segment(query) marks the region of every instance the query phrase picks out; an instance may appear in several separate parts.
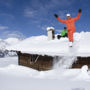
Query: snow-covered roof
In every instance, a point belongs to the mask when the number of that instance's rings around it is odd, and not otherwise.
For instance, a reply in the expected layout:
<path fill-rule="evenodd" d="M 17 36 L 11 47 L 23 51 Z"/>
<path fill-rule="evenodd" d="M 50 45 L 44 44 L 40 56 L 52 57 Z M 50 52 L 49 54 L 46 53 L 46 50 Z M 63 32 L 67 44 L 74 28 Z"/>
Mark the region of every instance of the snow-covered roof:
<path fill-rule="evenodd" d="M 75 33 L 74 36 L 74 40 L 73 47 L 71 48 L 69 47 L 68 42 L 69 42 L 67 38 L 62 38 L 59 40 L 57 39 L 49 41 L 48 40 L 47 38 L 49 37 L 43 35 L 41 36 L 37 36 L 33 37 L 35 36 L 26 39 L 15 45 L 8 47 L 7 48 L 8 50 L 12 50 L 21 51 L 23 53 L 38 54 L 42 55 L 57 56 L 69 56 L 67 55 L 73 56 L 71 55 L 78 56 L 90 56 L 90 32 L 83 32 L 79 33 Z"/>

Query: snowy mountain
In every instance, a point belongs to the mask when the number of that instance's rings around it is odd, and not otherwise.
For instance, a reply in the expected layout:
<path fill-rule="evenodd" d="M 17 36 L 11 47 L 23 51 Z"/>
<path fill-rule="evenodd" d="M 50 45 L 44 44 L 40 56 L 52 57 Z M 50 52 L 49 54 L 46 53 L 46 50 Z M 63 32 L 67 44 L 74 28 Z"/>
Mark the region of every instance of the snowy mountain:
<path fill-rule="evenodd" d="M 22 39 L 14 38 L 8 38 L 4 40 L 7 44 L 8 42 L 8 45 L 14 45 L 20 42 L 21 40 Z"/>
<path fill-rule="evenodd" d="M 8 44 L 8 43 L 1 39 L 0 40 L 0 50 L 5 50 L 5 49 Z"/>
<path fill-rule="evenodd" d="M 8 52 L 6 49 L 6 47 L 14 45 L 20 42 L 20 41 L 22 41 L 17 38 L 8 38 L 4 40 L 2 39 L 0 39 L 0 57 L 2 57 L 6 55 L 6 54 L 11 55 L 16 55 L 16 53 L 14 52 Z"/>
<path fill-rule="evenodd" d="M 14 45 L 20 42 L 20 41 L 22 41 L 17 38 L 10 38 L 3 40 L 4 39 L 0 39 L 0 49 L 3 50 L 1 49 L 5 50 L 7 46 L 9 46 Z"/>

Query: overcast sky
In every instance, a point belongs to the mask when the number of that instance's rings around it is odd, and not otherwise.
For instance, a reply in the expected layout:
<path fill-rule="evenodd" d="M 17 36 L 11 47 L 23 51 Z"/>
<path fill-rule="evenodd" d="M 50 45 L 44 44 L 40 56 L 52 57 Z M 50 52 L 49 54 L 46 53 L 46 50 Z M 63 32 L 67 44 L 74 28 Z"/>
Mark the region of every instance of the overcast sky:
<path fill-rule="evenodd" d="M 78 9 L 81 8 L 82 10 L 82 14 L 80 19 L 75 23 L 76 25 L 76 31 L 78 32 L 85 31 L 90 31 L 90 24 L 89 26 L 90 18 L 90 0 L 0 0 L 0 37 L 4 37 L 5 34 L 12 33 L 16 32 L 21 33 L 27 37 L 37 35 L 42 35 L 42 34 L 46 35 L 46 27 L 51 26 L 55 27 L 56 30 L 62 30 L 65 25 L 56 20 L 57 19 L 53 16 L 55 12 L 57 14 L 58 14 L 61 19 L 66 19 L 66 14 L 69 13 L 70 13 L 72 17 L 73 17 L 77 16 L 78 12 Z"/>

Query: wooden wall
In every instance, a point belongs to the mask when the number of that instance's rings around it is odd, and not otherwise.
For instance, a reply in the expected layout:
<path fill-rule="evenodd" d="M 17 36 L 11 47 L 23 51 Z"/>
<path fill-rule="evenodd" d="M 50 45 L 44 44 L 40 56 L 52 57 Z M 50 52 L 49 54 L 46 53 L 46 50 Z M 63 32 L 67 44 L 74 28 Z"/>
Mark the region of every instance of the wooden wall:
<path fill-rule="evenodd" d="M 29 67 L 40 71 L 43 70 L 50 70 L 53 66 L 53 59 L 54 61 L 53 57 L 49 56 L 45 56 L 37 55 L 27 54 L 23 53 L 23 54 L 20 52 L 18 52 L 18 64 L 21 65 Z M 77 57 L 77 61 L 73 63 L 72 68 L 80 68 L 84 65 L 88 65 L 89 69 L 90 67 L 90 57 Z"/>
<path fill-rule="evenodd" d="M 52 66 L 53 63 L 52 62 L 53 58 L 49 56 L 43 56 L 39 55 L 41 56 L 28 54 L 23 54 L 19 52 L 18 55 L 19 59 L 18 57 L 18 61 L 19 65 L 27 66 L 28 67 L 39 70 L 50 70 L 51 69 L 53 65 Z"/>
<path fill-rule="evenodd" d="M 77 57 L 77 61 L 73 63 L 72 68 L 80 68 L 84 65 L 88 65 L 89 69 L 90 67 L 90 57 Z"/>

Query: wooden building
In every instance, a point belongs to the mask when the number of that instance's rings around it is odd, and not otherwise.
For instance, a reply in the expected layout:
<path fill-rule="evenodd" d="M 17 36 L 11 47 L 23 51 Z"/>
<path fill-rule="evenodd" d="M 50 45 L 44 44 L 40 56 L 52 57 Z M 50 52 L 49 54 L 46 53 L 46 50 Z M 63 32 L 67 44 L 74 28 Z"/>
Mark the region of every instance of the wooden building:
<path fill-rule="evenodd" d="M 83 37 L 84 35 L 84 38 L 80 38 L 79 43 L 78 42 L 78 40 L 75 41 L 75 44 L 76 42 L 79 44 L 76 44 L 72 47 L 73 48 L 68 47 L 68 39 L 66 38 L 58 40 L 55 38 L 54 40 L 53 34 L 54 36 L 53 32 L 54 33 L 52 29 L 53 29 L 55 28 L 50 28 L 46 31 L 48 32 L 48 37 L 44 35 L 31 37 L 26 39 L 22 41 L 16 45 L 8 47 L 7 46 L 7 50 L 12 50 L 17 51 L 18 57 L 18 64 L 21 65 L 25 66 L 39 70 L 49 70 L 53 68 L 54 60 L 55 62 L 55 57 L 65 57 L 66 54 L 66 59 L 68 60 L 68 58 L 67 58 L 69 55 L 73 56 L 73 54 L 76 58 L 75 63 L 74 61 L 70 68 L 80 68 L 84 65 L 88 65 L 89 69 L 90 67 L 90 42 L 88 42 L 88 38 L 90 38 L 90 34 L 88 33 L 81 33 L 83 34 L 76 33 L 76 36 L 79 37 L 79 35 Z M 56 59 L 56 62 L 58 62 L 58 59 Z"/>
<path fill-rule="evenodd" d="M 18 52 L 18 64 L 20 65 L 29 67 L 40 71 L 43 70 L 49 70 L 53 68 L 54 62 L 53 64 L 54 60 L 54 57 L 46 55 L 45 56 L 34 54 L 30 54 Z M 81 57 L 79 56 L 75 59 L 78 59 L 74 61 L 76 62 L 73 63 L 71 68 L 80 68 L 84 65 L 88 65 L 89 69 L 90 67 L 90 57 Z"/>
<path fill-rule="evenodd" d="M 53 57 L 48 56 L 44 55 L 46 56 L 39 55 L 29 54 L 18 52 L 18 64 L 21 65 L 29 67 L 34 69 L 42 71 L 40 70 L 50 70 L 52 68 L 53 64 Z"/>

